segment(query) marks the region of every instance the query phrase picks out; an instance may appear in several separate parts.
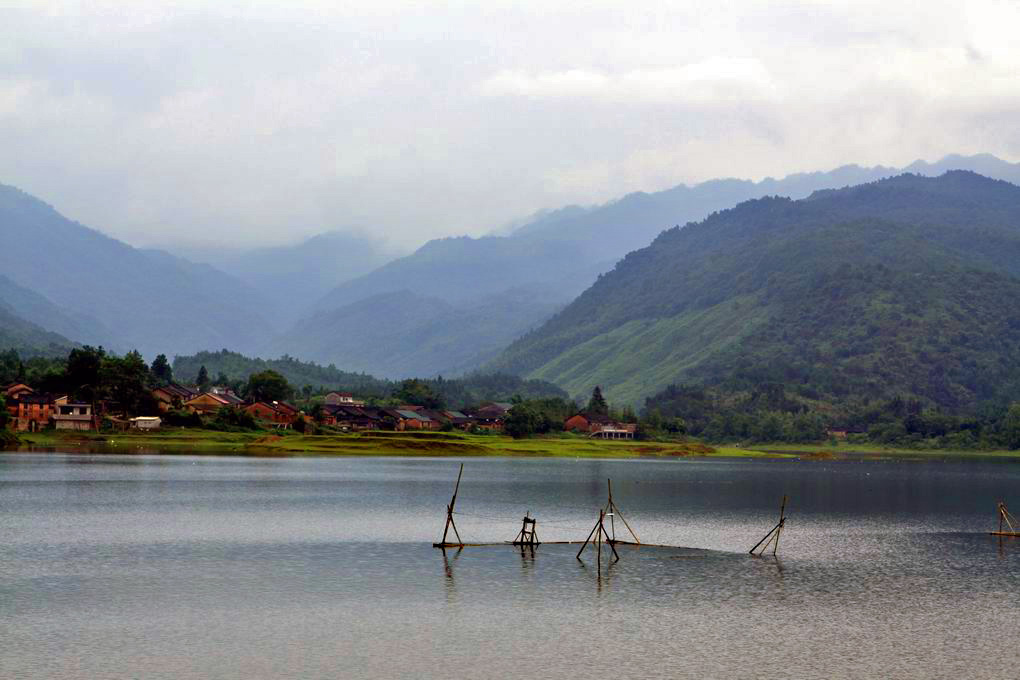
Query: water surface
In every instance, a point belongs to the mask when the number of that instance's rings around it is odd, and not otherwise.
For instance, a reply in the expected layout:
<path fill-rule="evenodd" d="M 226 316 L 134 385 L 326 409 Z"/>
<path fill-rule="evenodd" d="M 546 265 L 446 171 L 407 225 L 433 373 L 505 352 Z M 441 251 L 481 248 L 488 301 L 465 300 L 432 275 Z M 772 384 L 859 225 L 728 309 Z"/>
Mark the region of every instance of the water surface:
<path fill-rule="evenodd" d="M 0 677 L 91 678 L 575 677 L 607 672 L 617 677 L 1015 678 L 1020 657 L 1014 628 L 1020 617 L 1020 544 L 990 538 L 999 497 L 1020 507 L 1020 464 L 1013 462 L 892 462 L 884 461 L 467 459 L 455 518 L 465 541 L 503 541 L 515 536 L 525 511 L 537 517 L 542 540 L 581 540 L 590 531 L 612 476 L 616 501 L 642 541 L 708 549 L 704 551 L 621 548 L 621 561 L 597 571 L 592 555 L 575 561 L 576 546 L 542 545 L 532 554 L 503 546 L 443 552 L 434 549 L 459 462 L 451 459 L 263 458 L 0 454 Z M 782 494 L 791 496 L 779 560 L 749 558 L 745 552 L 775 523 Z"/>

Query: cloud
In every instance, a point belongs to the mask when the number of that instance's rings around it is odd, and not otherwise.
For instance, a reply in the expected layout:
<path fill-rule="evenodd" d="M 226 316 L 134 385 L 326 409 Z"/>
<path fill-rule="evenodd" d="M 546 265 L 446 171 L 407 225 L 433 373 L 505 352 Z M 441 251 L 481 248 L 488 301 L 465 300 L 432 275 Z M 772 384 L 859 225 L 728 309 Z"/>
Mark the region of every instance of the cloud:
<path fill-rule="evenodd" d="M 482 94 L 488 96 L 513 96 L 537 99 L 550 98 L 587 98 L 622 103 L 670 102 L 676 104 L 710 104 L 769 99 L 775 97 L 775 86 L 765 67 L 755 59 L 711 58 L 707 60 L 678 67 L 634 70 L 613 74 L 577 69 L 556 72 L 550 71 L 533 74 L 510 70 L 504 70 L 484 80 L 481 86 Z"/>
<path fill-rule="evenodd" d="M 758 177 L 858 163 L 891 165 L 958 152 L 988 151 L 1013 160 L 1019 155 L 1020 52 L 1014 48 L 1020 5 L 1003 2 L 848 2 L 583 3 L 530 0 L 479 3 L 251 3 L 239 6 L 200 0 L 179 3 L 137 2 L 19 2 L 0 8 L 0 180 L 41 196 L 72 217 L 139 245 L 202 240 L 234 245 L 284 242 L 350 224 L 410 248 L 429 238 L 460 233 L 480 234 L 521 215 L 574 202 L 587 204 L 718 176 Z"/>

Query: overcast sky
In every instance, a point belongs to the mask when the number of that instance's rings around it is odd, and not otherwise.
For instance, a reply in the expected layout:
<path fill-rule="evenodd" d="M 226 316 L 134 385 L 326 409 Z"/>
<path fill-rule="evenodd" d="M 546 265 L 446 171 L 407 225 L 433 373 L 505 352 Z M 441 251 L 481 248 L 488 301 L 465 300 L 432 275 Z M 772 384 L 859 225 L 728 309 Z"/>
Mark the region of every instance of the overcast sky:
<path fill-rule="evenodd" d="M 758 178 L 849 163 L 899 165 L 952 153 L 990 152 L 1011 161 L 1020 160 L 1020 4 L 1013 2 L 663 2 L 535 1 L 460 3 L 147 2 L 4 2 L 0 12 L 0 182 L 15 185 L 52 203 L 65 214 L 136 245 L 206 242 L 236 245 L 286 242 L 332 228 L 356 226 L 410 247 L 436 236 L 481 233 L 539 209 L 602 202 L 635 190 L 655 190 L 720 176 Z"/>

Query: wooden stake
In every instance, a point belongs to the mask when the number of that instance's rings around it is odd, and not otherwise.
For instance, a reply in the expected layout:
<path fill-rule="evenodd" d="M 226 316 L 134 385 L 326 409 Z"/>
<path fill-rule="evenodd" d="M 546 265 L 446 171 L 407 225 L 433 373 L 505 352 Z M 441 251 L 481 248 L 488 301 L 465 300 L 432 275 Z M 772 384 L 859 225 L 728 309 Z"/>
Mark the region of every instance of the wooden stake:
<path fill-rule="evenodd" d="M 453 517 L 455 504 L 463 470 L 463 463 L 461 463 L 455 488 L 451 501 L 447 506 L 447 517 L 442 539 L 441 545 L 447 545 L 447 537 L 449 529 L 452 527 L 458 540 L 458 545 L 463 547 L 463 542 L 456 527 Z"/>
<path fill-rule="evenodd" d="M 787 496 L 784 495 L 781 505 L 781 511 L 779 523 L 768 532 L 749 552 L 752 556 L 761 545 L 761 551 L 759 554 L 763 553 L 773 542 L 773 554 L 775 557 L 778 547 L 778 543 L 781 532 L 785 525 L 785 506 L 787 502 Z"/>

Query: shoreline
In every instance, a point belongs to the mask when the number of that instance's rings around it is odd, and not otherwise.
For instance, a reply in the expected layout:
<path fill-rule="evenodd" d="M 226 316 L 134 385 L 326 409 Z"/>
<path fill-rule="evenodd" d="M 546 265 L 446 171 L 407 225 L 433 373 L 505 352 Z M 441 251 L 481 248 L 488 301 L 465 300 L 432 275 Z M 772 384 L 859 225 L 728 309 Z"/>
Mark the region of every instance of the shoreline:
<path fill-rule="evenodd" d="M 913 460 L 1020 459 L 1020 451 L 968 451 L 922 450 L 823 444 L 813 445 L 770 444 L 752 445 L 709 445 L 698 442 L 664 442 L 621 440 L 597 440 L 567 435 L 541 436 L 516 440 L 506 435 L 477 435 L 455 432 L 372 432 L 320 435 L 280 434 L 261 432 L 230 432 L 176 428 L 156 432 L 134 433 L 97 433 L 45 432 L 19 435 L 22 443 L 13 447 L 0 447 L 2 452 L 62 452 L 140 454 L 146 453 L 269 456 L 417 456 L 427 457 L 458 456 L 613 458 L 757 458 L 832 461 L 848 461 L 868 459 Z"/>

